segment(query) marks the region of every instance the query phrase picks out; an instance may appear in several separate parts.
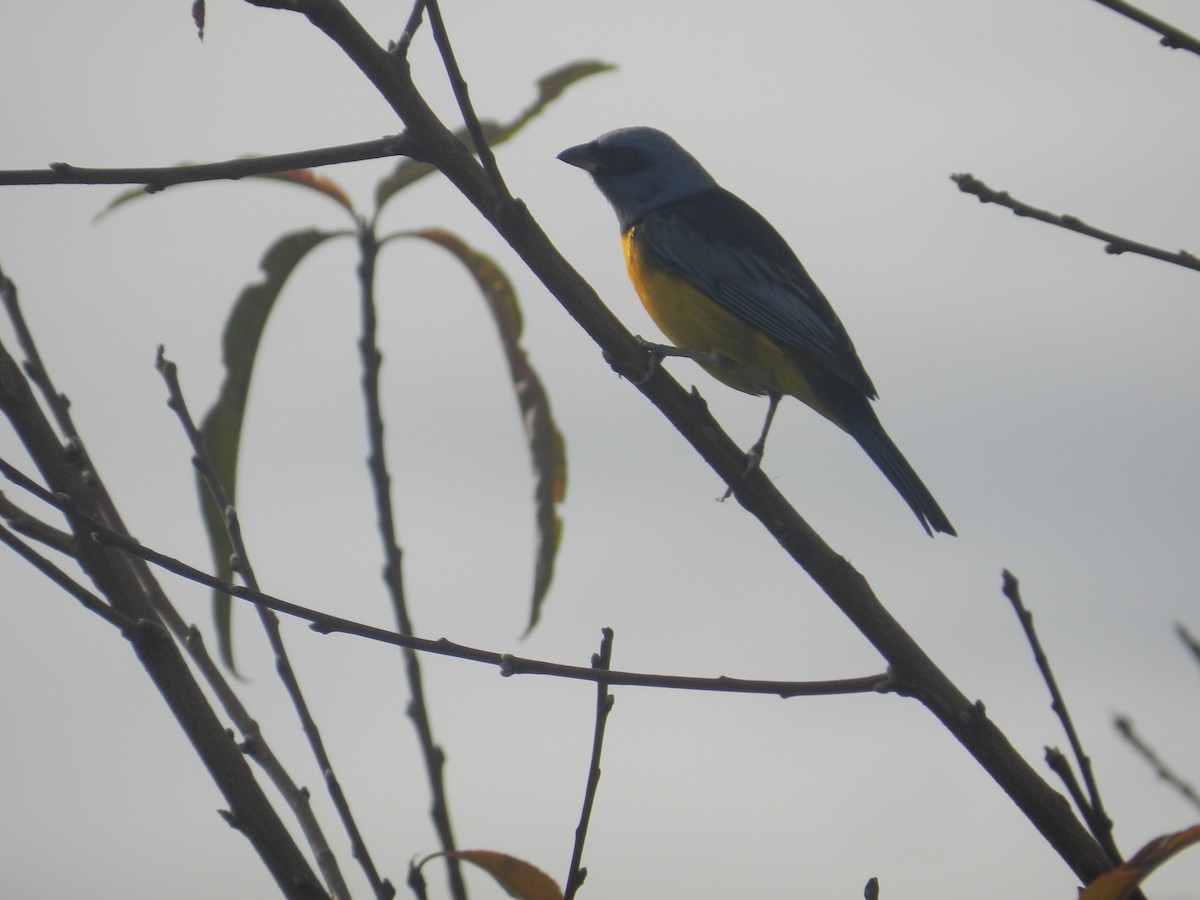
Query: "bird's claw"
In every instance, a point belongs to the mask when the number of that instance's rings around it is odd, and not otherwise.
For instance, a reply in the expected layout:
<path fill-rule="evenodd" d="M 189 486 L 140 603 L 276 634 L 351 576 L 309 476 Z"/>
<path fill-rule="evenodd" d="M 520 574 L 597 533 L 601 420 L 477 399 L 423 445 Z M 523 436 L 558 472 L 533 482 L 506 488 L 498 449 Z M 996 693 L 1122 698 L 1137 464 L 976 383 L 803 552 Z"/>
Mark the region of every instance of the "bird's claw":
<path fill-rule="evenodd" d="M 742 474 L 740 481 L 744 482 L 748 477 L 761 468 L 761 462 L 763 458 L 764 448 L 763 442 L 759 441 L 754 444 L 746 453 L 747 464 Z M 728 485 L 724 494 L 718 499 L 722 502 L 726 501 L 732 496 L 734 489 L 734 485 Z"/>
<path fill-rule="evenodd" d="M 664 345 L 658 344 L 648 341 L 639 335 L 635 335 L 634 340 L 648 355 L 648 362 L 647 367 L 643 374 L 635 380 L 630 379 L 634 385 L 639 387 L 647 383 L 661 366 L 664 357 L 668 348 Z"/>

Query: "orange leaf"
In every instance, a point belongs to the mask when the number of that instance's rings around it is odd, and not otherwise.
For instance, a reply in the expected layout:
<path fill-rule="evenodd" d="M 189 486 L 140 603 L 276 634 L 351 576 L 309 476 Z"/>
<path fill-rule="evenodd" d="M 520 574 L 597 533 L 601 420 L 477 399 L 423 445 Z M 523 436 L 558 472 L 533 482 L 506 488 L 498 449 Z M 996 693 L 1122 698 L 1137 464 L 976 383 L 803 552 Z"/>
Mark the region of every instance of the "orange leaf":
<path fill-rule="evenodd" d="M 465 850 L 445 853 L 435 853 L 421 861 L 419 868 L 430 860 L 441 856 L 470 862 L 486 871 L 509 895 L 520 900 L 562 900 L 563 892 L 552 878 L 533 865 L 518 858 L 494 851 L 478 850 Z"/>
<path fill-rule="evenodd" d="M 262 175 L 261 177 L 284 181 L 314 190 L 327 196 L 334 200 L 350 212 L 354 213 L 354 208 L 351 200 L 337 184 L 328 178 L 318 175 L 312 169 L 296 169 L 287 171 Z"/>
<path fill-rule="evenodd" d="M 1080 891 L 1080 900 L 1126 900 L 1133 892 L 1155 869 L 1177 853 L 1200 841 L 1200 824 L 1182 831 L 1158 837 L 1147 844 L 1124 864 L 1092 881 L 1086 888 Z"/>

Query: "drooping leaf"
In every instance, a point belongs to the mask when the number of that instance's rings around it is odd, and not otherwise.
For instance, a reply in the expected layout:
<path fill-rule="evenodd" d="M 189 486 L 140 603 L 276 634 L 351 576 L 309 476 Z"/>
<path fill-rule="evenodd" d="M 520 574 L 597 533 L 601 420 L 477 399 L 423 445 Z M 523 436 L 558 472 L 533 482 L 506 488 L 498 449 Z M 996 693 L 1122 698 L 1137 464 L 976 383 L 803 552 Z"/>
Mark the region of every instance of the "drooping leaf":
<path fill-rule="evenodd" d="M 530 453 L 535 482 L 534 500 L 537 542 L 530 618 L 526 634 L 536 625 L 551 582 L 562 531 L 562 522 L 557 509 L 565 497 L 567 474 L 564 440 L 555 423 L 545 389 L 520 342 L 523 326 L 519 303 L 511 283 L 494 260 L 472 248 L 455 235 L 439 229 L 428 229 L 395 236 L 420 238 L 445 248 L 461 262 L 475 279 L 493 316 L 507 361 Z"/>
<path fill-rule="evenodd" d="M 352 214 L 354 213 L 354 206 L 348 195 L 331 179 L 318 175 L 313 169 L 296 169 L 282 172 L 265 174 L 259 177 L 287 182 L 316 191 L 332 199 Z"/>
<path fill-rule="evenodd" d="M 92 222 L 96 223 L 120 207 L 133 200 L 143 197 L 150 196 L 144 188 L 140 186 L 126 189 L 122 191 L 93 217 Z"/>
<path fill-rule="evenodd" d="M 237 467 L 242 429 L 253 368 L 267 321 L 286 280 L 311 250 L 330 238 L 353 234 L 346 231 L 332 232 L 309 229 L 284 235 L 267 250 L 260 264 L 264 274 L 263 280 L 245 288 L 237 300 L 226 323 L 222 342 L 225 377 L 216 401 L 203 420 L 201 433 L 215 472 L 231 503 L 235 502 Z M 224 510 L 218 509 L 204 484 L 197 479 L 203 516 L 213 554 L 216 575 L 227 582 L 232 576 L 231 555 L 232 549 L 226 529 Z M 213 599 L 215 624 L 221 658 L 230 669 L 234 669 L 231 617 L 231 597 L 216 591 Z"/>
<path fill-rule="evenodd" d="M 1094 880 L 1079 893 L 1079 900 L 1126 900 L 1154 870 L 1180 851 L 1200 842 L 1200 824 L 1184 830 L 1159 837 L 1148 843 L 1124 864 Z"/>
<path fill-rule="evenodd" d="M 586 60 L 567 64 L 543 76 L 537 81 L 538 93 L 533 103 L 508 124 L 484 119 L 480 123 L 487 144 L 493 147 L 508 140 L 577 81 L 616 68 L 611 64 L 594 60 Z M 376 205 L 379 210 L 394 194 L 416 181 L 434 172 L 435 168 L 428 163 L 406 159 L 400 161 L 389 176 L 379 183 L 376 189 Z M 473 145 L 467 131 L 464 127 L 455 130 L 455 135 L 469 147 Z"/>
<path fill-rule="evenodd" d="M 487 872 L 505 891 L 509 896 L 522 900 L 563 900 L 563 891 L 550 876 L 531 864 L 516 857 L 494 851 L 478 850 L 466 850 L 431 854 L 415 866 L 419 869 L 431 860 L 443 857 L 456 859 L 472 863 Z"/>
<path fill-rule="evenodd" d="M 253 178 L 262 178 L 286 182 L 316 191 L 332 199 L 352 214 L 354 210 L 353 204 L 348 195 L 333 181 L 317 174 L 312 169 L 297 169 L 281 172 L 247 176 Z M 122 191 L 93 217 L 93 222 L 97 222 L 128 202 L 150 195 L 142 185 Z M 182 162 L 180 166 L 191 165 Z M 254 157 L 243 157 L 249 159 Z"/>

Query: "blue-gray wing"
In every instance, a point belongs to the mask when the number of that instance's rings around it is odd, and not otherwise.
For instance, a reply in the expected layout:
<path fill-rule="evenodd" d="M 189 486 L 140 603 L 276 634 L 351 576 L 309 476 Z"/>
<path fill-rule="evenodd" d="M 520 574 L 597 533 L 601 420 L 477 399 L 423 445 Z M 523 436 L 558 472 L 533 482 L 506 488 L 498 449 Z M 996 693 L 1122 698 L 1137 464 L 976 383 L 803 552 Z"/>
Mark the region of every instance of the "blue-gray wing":
<path fill-rule="evenodd" d="M 793 352 L 817 369 L 833 375 L 871 399 L 877 395 L 845 329 L 829 303 L 782 237 L 758 212 L 730 192 L 717 187 L 652 211 L 637 223 L 639 243 L 644 252 L 652 253 L 660 265 L 680 276 L 728 310 Z"/>

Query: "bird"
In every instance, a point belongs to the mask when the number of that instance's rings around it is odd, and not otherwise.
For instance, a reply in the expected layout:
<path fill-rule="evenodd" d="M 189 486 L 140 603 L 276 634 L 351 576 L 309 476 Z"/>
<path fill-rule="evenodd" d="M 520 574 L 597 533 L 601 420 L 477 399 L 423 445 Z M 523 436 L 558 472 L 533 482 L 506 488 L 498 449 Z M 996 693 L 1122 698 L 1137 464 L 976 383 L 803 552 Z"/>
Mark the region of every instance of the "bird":
<path fill-rule="evenodd" d="M 747 475 L 758 467 L 778 404 L 785 394 L 800 400 L 853 437 L 907 503 L 927 533 L 957 534 L 948 518 L 882 426 L 871 403 L 878 395 L 841 320 L 784 238 L 758 211 L 719 184 L 699 161 L 666 132 L 639 125 L 615 130 L 560 152 L 557 159 L 586 171 L 614 210 L 620 230 L 628 274 L 646 310 L 673 346 L 644 343 L 660 362 L 663 356 L 689 356 L 722 383 L 748 394 L 768 397 L 769 405 L 761 436 L 748 452 Z"/>

